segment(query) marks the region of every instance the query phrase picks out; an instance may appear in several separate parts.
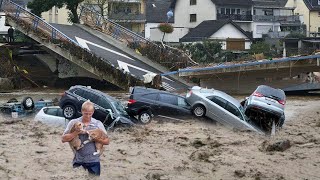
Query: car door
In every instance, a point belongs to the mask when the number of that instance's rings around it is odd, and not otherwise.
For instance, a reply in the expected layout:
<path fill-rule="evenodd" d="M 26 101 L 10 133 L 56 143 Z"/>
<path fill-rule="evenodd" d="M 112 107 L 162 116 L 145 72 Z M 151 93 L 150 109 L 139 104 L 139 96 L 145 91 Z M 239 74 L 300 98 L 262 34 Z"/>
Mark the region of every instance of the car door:
<path fill-rule="evenodd" d="M 228 102 L 225 107 L 225 109 L 228 111 L 225 114 L 225 115 L 224 119 L 230 123 L 233 127 L 241 129 L 244 129 L 249 128 L 244 124 L 246 124 L 243 116 L 238 108 L 234 105 Z"/>
<path fill-rule="evenodd" d="M 74 105 L 75 105 L 77 110 L 80 115 L 81 113 L 81 109 L 83 102 L 85 102 L 87 100 L 86 97 L 87 92 L 82 89 L 76 89 L 74 92 L 75 96 L 77 100 Z"/>
<path fill-rule="evenodd" d="M 178 116 L 182 118 L 184 117 L 188 117 L 192 115 L 191 108 L 186 99 L 187 98 L 179 97 L 178 95 L 178 108 L 179 106 L 178 112 L 179 112 Z"/>
<path fill-rule="evenodd" d="M 43 109 L 43 111 L 46 115 L 46 116 L 41 118 L 41 121 L 47 124 L 61 126 L 65 126 L 66 124 L 66 120 L 63 116 L 62 114 L 62 117 L 60 116 L 58 116 L 58 110 L 62 110 L 59 108 L 45 108 L 47 109 Z"/>
<path fill-rule="evenodd" d="M 209 96 L 211 97 L 207 97 L 211 102 L 210 106 L 209 104 L 208 107 L 209 113 L 207 113 L 210 118 L 215 120 L 223 124 L 229 124 L 225 119 L 225 114 L 226 112 L 225 107 L 228 101 L 218 96 Z M 212 104 L 213 103 L 215 104 Z"/>
<path fill-rule="evenodd" d="M 172 117 L 177 117 L 183 113 L 182 110 L 184 108 L 179 107 L 178 104 L 178 96 L 170 94 L 164 93 L 159 93 L 159 115 L 167 116 Z"/>
<path fill-rule="evenodd" d="M 149 93 L 141 95 L 141 97 L 137 105 L 139 105 L 141 109 L 151 109 L 151 110 L 154 115 L 158 115 L 158 113 L 160 106 L 158 100 L 159 97 L 158 96 L 159 93 Z"/>

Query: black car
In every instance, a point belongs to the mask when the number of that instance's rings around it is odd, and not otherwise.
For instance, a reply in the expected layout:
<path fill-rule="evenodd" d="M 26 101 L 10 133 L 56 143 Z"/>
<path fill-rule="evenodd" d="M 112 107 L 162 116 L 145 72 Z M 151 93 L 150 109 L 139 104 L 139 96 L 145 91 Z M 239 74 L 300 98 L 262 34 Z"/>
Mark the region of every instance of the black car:
<path fill-rule="evenodd" d="M 69 119 L 73 119 L 81 116 L 81 109 L 82 105 L 86 100 L 90 100 L 94 105 L 95 110 L 93 116 L 96 119 L 102 121 L 104 125 L 110 128 L 114 126 L 118 122 L 125 124 L 134 125 L 134 119 L 128 115 L 120 101 L 98 90 L 93 89 L 85 86 L 77 85 L 76 86 L 72 86 L 69 90 L 65 91 L 60 100 L 59 105 L 63 110 L 63 114 L 65 118 Z"/>
<path fill-rule="evenodd" d="M 137 86 L 132 89 L 129 101 L 128 100 L 127 111 L 130 116 L 138 116 L 138 119 L 140 122 L 145 124 L 150 122 L 152 117 L 156 115 L 167 118 L 180 118 L 185 117 L 189 115 L 191 116 L 191 109 L 185 98 L 185 97 L 167 92 L 155 89 Z"/>

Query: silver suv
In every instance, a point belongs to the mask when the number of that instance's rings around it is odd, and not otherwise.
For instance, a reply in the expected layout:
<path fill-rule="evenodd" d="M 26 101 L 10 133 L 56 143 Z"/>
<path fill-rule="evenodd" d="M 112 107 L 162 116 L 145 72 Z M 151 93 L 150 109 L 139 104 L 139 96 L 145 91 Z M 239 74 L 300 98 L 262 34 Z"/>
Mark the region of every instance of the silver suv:
<path fill-rule="evenodd" d="M 285 118 L 284 111 L 286 100 L 286 96 L 283 90 L 274 88 L 264 85 L 260 85 L 249 97 L 246 101 L 244 105 L 245 112 L 248 117 L 258 125 L 262 127 L 265 130 L 269 130 L 272 128 L 272 124 L 274 121 L 276 126 L 281 127 L 284 123 Z"/>
<path fill-rule="evenodd" d="M 205 116 L 209 117 L 209 118 L 226 125 L 231 126 L 238 129 L 247 129 L 261 133 L 263 132 L 258 128 L 251 124 L 249 119 L 245 116 L 244 110 L 240 103 L 240 102 L 224 92 L 213 89 L 206 89 L 196 86 L 188 92 L 186 96 L 187 102 L 191 105 L 193 114 L 198 117 Z"/>

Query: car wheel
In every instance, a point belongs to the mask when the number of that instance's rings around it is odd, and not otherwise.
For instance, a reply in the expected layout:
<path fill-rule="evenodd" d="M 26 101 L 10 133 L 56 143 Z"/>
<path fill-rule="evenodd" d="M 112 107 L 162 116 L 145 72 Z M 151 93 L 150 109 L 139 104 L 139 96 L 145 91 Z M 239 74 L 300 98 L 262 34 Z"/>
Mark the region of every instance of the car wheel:
<path fill-rule="evenodd" d="M 194 106 L 193 110 L 193 114 L 197 117 L 201 117 L 205 116 L 206 112 L 206 110 L 204 106 L 202 105 L 197 105 L 195 106 Z"/>
<path fill-rule="evenodd" d="M 30 97 L 25 97 L 22 102 L 22 104 L 25 110 L 32 110 L 33 109 L 35 105 L 33 99 Z"/>
<path fill-rule="evenodd" d="M 73 119 L 75 117 L 76 113 L 76 108 L 72 105 L 67 105 L 63 107 L 63 116 L 67 119 Z"/>
<path fill-rule="evenodd" d="M 139 117 L 138 118 L 141 123 L 146 124 L 150 123 L 152 118 L 152 114 L 148 111 L 142 111 L 139 115 Z"/>

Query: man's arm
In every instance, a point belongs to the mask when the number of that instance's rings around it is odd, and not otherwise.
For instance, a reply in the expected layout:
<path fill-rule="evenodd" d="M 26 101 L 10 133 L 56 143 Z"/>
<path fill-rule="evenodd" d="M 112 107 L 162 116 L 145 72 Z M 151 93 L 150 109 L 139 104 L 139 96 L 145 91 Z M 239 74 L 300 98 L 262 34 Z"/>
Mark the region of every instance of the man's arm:
<path fill-rule="evenodd" d="M 69 142 L 73 140 L 78 134 L 79 136 L 80 130 L 79 132 L 75 131 L 71 133 L 67 133 L 63 135 L 62 136 L 62 143 Z"/>
<path fill-rule="evenodd" d="M 62 143 L 69 142 L 75 138 L 80 132 L 76 132 L 76 131 L 72 133 L 70 133 L 70 131 L 75 122 L 72 119 L 68 124 L 63 134 L 61 139 L 62 141 Z"/>

